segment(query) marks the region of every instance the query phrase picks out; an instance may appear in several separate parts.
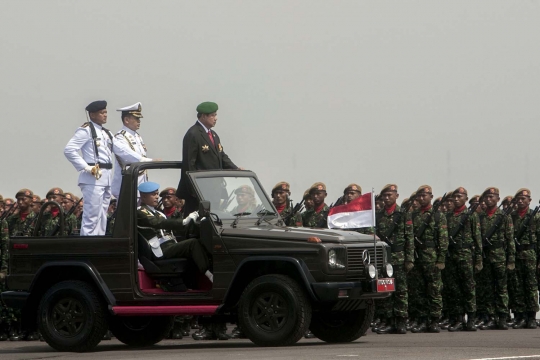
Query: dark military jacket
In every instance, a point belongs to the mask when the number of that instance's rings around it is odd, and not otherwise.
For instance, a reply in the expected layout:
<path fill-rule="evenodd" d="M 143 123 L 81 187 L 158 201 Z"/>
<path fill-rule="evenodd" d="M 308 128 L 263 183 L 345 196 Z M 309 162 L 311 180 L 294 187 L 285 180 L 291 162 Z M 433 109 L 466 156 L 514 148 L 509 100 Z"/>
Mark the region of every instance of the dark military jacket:
<path fill-rule="evenodd" d="M 9 229 L 9 233 L 11 237 L 16 236 L 28 236 L 32 235 L 34 228 L 37 215 L 31 211 L 27 216 L 25 220 L 22 220 L 19 214 L 9 216 L 7 220 Z"/>
<path fill-rule="evenodd" d="M 402 212 L 400 206 L 396 204 L 396 207 L 392 213 L 388 213 L 385 209 L 380 210 L 376 215 L 376 225 L 378 234 L 381 239 L 390 243 L 392 248 L 392 263 L 398 265 L 402 265 L 405 261 L 410 262 L 414 262 L 414 257 L 413 226 L 411 214 Z"/>
<path fill-rule="evenodd" d="M 59 228 L 60 216 L 58 215 L 53 218 L 52 213 L 48 212 L 43 214 L 41 222 L 41 226 L 40 231 L 41 236 L 52 236 L 56 229 L 55 236 L 62 236 L 71 235 L 77 226 L 77 220 L 75 216 L 71 214 L 65 217 L 64 222 L 64 234 L 60 234 L 60 226 Z"/>
<path fill-rule="evenodd" d="M 482 261 L 482 242 L 479 218 L 476 212 L 472 214 L 468 217 L 460 231 L 451 239 L 451 235 L 458 229 L 460 224 L 468 212 L 466 207 L 462 212 L 458 213 L 452 212 L 446 214 L 449 238 L 449 253 L 452 259 L 457 260 L 467 260 L 472 258 L 476 264 L 481 263 Z"/>
<path fill-rule="evenodd" d="M 322 210 L 318 213 L 313 209 L 305 211 L 302 215 L 302 222 L 304 227 L 310 227 L 327 228 L 327 219 L 329 211 L 329 207 L 324 203 Z"/>
<path fill-rule="evenodd" d="M 160 238 L 166 235 L 172 235 L 172 231 L 180 233 L 186 230 L 181 219 L 170 218 L 168 220 L 165 215 L 147 206 L 143 205 L 137 209 L 137 221 L 138 231 L 148 240 L 149 240 L 156 236 Z"/>
<path fill-rule="evenodd" d="M 192 190 L 186 175 L 186 171 L 205 170 L 234 169 L 238 168 L 231 160 L 224 151 L 219 137 L 215 131 L 211 130 L 214 140 L 214 146 L 212 143 L 209 136 L 205 131 L 202 125 L 197 121 L 186 133 L 183 139 L 182 164 L 181 178 L 176 195 L 181 199 L 185 199 L 189 196 L 192 196 Z"/>
<path fill-rule="evenodd" d="M 300 213 L 299 212 L 297 213 L 293 216 L 291 216 L 293 209 L 291 206 L 287 205 L 284 210 L 280 213 L 281 218 L 284 220 L 286 226 L 302 226 L 303 224 L 302 217 Z"/>
<path fill-rule="evenodd" d="M 515 263 L 515 246 L 513 238 L 513 224 L 510 216 L 505 216 L 501 210 L 497 209 L 493 215 L 489 216 L 484 212 L 480 214 L 480 220 L 482 237 L 483 239 L 495 221 L 496 217 L 504 216 L 502 223 L 498 230 L 493 235 L 490 241 L 493 244 L 491 245 L 485 241 L 483 243 L 483 247 L 486 258 L 490 263 L 504 262 Z"/>
<path fill-rule="evenodd" d="M 431 206 L 428 211 L 417 210 L 412 213 L 413 225 L 413 233 L 416 234 L 419 228 L 426 222 L 428 217 L 432 214 L 430 221 L 425 228 L 425 230 L 420 238 L 414 241 L 415 251 L 418 257 L 417 260 L 422 263 L 431 263 L 435 262 L 440 263 L 445 263 L 445 259 L 448 248 L 448 237 L 446 216 L 439 212 L 433 214 L 433 208 Z"/>
<path fill-rule="evenodd" d="M 7 272 L 8 266 L 8 249 L 9 235 L 9 231 L 8 224 L 6 220 L 1 220 L 0 225 L 0 272 Z"/>
<path fill-rule="evenodd" d="M 519 232 L 522 227 L 525 220 L 532 215 L 533 210 L 528 209 L 528 211 L 523 217 L 519 216 L 518 212 L 514 211 L 511 216 L 513 225 L 514 235 L 516 250 L 516 257 L 520 259 L 527 260 L 536 260 L 537 258 L 536 248 L 537 242 L 537 225 L 535 219 L 531 219 L 528 228 L 524 233 L 520 239 L 517 238 Z"/>

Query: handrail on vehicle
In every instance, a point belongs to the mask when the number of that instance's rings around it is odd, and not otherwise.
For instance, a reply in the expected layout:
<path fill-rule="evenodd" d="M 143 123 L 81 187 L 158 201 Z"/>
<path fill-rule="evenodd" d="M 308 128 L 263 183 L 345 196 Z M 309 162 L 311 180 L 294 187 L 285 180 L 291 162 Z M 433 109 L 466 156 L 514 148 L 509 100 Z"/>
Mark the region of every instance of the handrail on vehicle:
<path fill-rule="evenodd" d="M 41 227 L 41 223 L 44 211 L 51 205 L 58 207 L 59 210 L 60 222 L 51 236 L 54 236 L 57 232 L 59 226 L 60 234 L 64 234 L 65 226 L 65 216 L 63 207 L 55 201 L 49 201 L 44 203 L 40 209 L 32 235 L 37 238 L 38 232 Z"/>

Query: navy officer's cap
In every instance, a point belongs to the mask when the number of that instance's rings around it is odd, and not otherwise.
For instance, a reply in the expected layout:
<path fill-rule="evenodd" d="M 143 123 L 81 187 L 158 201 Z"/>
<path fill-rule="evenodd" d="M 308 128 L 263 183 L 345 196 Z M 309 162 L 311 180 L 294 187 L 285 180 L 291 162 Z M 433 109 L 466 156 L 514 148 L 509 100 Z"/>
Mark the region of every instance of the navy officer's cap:
<path fill-rule="evenodd" d="M 142 193 L 151 193 L 158 190 L 160 186 L 159 185 L 158 183 L 152 182 L 143 182 L 145 183 L 141 183 L 138 187 L 139 192 Z"/>
<path fill-rule="evenodd" d="M 91 103 L 85 108 L 89 113 L 101 111 L 107 107 L 107 102 L 104 100 L 99 100 Z"/>

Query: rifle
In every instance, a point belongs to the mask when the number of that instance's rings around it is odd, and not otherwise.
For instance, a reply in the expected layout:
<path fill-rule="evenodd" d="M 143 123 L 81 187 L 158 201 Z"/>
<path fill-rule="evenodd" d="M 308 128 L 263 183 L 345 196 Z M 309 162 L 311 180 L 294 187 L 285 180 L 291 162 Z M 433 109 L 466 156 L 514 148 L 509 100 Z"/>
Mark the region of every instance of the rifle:
<path fill-rule="evenodd" d="M 482 202 L 482 196 L 477 203 L 473 203 L 469 208 L 467 212 L 462 216 L 459 225 L 452 232 L 449 236 L 450 242 L 451 240 L 453 244 L 456 244 L 454 237 L 458 235 L 465 225 L 470 217 L 471 215 L 475 213 L 478 207 Z"/>
<path fill-rule="evenodd" d="M 301 202 L 296 204 L 292 209 L 291 213 L 284 218 L 283 221 L 286 225 L 290 219 L 295 218 L 293 217 L 303 209 L 304 199 Z M 292 205 L 292 200 L 291 203 Z"/>
<path fill-rule="evenodd" d="M 539 205 L 537 206 L 536 206 L 532 213 L 528 213 L 526 218 L 521 225 L 519 230 L 514 240 L 517 245 L 521 245 L 519 242 L 525 233 L 525 232 L 529 227 L 529 225 L 531 221 L 536 215 L 540 210 L 540 205 Z"/>
<path fill-rule="evenodd" d="M 13 214 L 16 209 L 15 203 L 13 203 L 8 211 L 4 212 L 0 218 L 0 221 L 6 219 Z"/>
<path fill-rule="evenodd" d="M 486 243 L 486 242 L 490 245 L 492 245 L 491 241 L 490 241 L 493 236 L 498 229 L 499 229 L 502 222 L 505 216 L 509 215 L 513 210 L 513 205 L 518 201 L 514 198 L 510 204 L 506 209 L 504 209 L 502 214 L 496 218 L 494 222 L 490 228 L 488 230 L 483 238 L 483 242 Z M 502 202 L 498 207 L 499 209 L 502 205 Z"/>
<path fill-rule="evenodd" d="M 78 202 L 74 204 L 70 210 L 66 213 L 64 218 L 67 219 L 72 215 L 80 203 L 83 199 L 83 197 L 81 197 L 78 201 Z M 60 218 L 58 223 L 57 223 L 50 236 L 55 236 L 60 227 Z M 63 210 L 62 208 L 61 210 Z"/>
<path fill-rule="evenodd" d="M 423 235 L 423 232 L 424 234 L 426 228 L 430 223 L 433 215 L 437 213 L 438 209 L 440 206 L 446 199 L 449 194 L 445 193 L 441 199 L 434 202 L 432 207 L 432 211 L 418 229 L 414 234 L 414 238 L 420 245 L 424 244 L 419 240 Z"/>

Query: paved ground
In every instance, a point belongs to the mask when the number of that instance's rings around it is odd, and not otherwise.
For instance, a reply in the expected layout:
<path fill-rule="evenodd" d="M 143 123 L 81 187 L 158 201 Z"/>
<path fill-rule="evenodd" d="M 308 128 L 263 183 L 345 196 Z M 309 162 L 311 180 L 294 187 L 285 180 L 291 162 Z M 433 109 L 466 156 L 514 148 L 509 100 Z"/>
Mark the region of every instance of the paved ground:
<path fill-rule="evenodd" d="M 431 360 L 462 359 L 540 359 L 540 330 L 515 330 L 501 331 L 487 331 L 432 334 L 382 335 L 377 335 L 370 332 L 364 337 L 353 343 L 334 345 L 324 343 L 316 339 L 302 340 L 294 346 L 282 348 L 260 348 L 245 340 L 211 341 L 194 341 L 190 339 L 164 341 L 153 347 L 145 349 L 130 349 L 115 340 L 102 342 L 95 353 L 77 354 L 56 352 L 43 342 L 0 342 L 0 360 L 25 359 L 75 359 L 79 360 L 92 359 L 108 360 L 113 359 L 148 359 L 157 360 L 178 358 L 183 359 L 219 359 L 223 360 L 234 359 L 292 359 L 296 360 L 305 359 L 315 360 L 322 359 L 403 359 Z"/>

